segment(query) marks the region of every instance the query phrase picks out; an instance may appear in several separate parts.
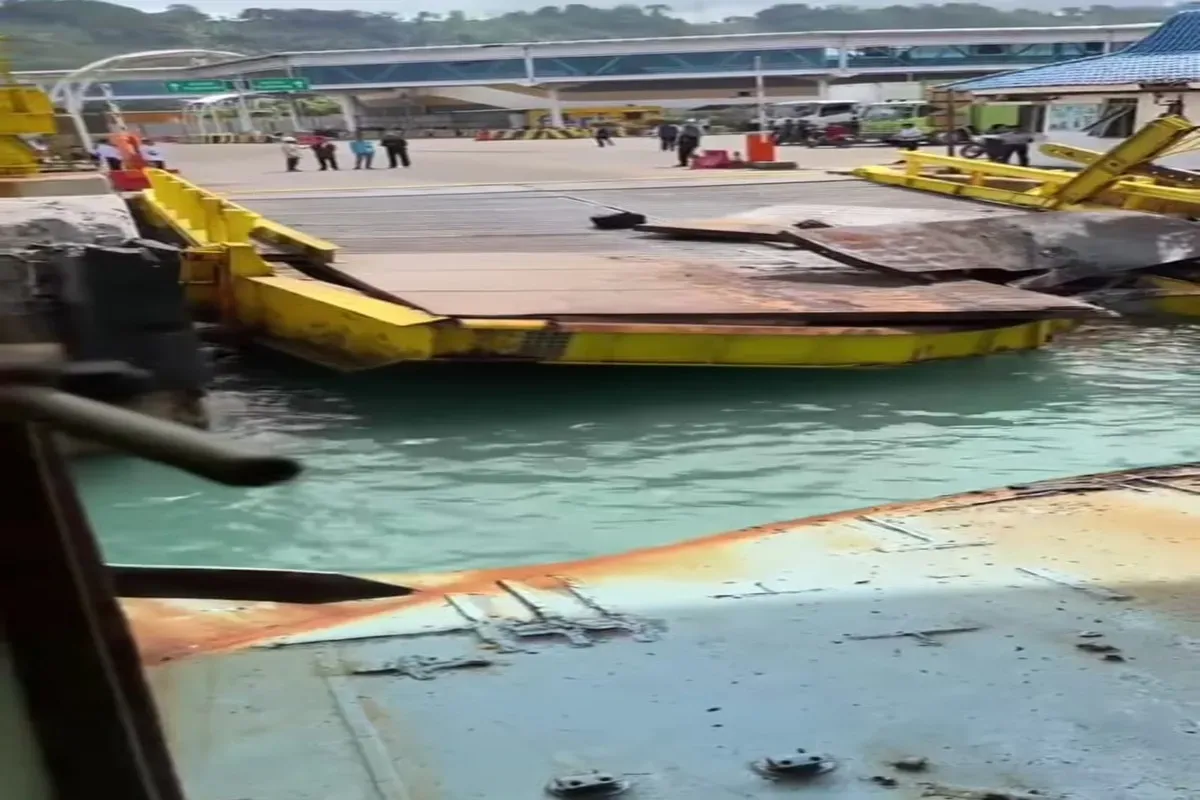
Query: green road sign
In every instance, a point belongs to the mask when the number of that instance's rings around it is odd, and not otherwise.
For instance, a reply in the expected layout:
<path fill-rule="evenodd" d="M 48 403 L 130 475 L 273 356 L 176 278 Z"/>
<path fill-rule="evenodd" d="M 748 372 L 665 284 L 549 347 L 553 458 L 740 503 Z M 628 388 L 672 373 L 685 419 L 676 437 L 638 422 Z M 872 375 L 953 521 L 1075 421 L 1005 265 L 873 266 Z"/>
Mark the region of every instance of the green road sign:
<path fill-rule="evenodd" d="M 310 87 L 310 81 L 306 78 L 282 77 L 274 78 L 251 79 L 250 84 L 251 91 L 266 92 L 297 92 L 308 91 Z"/>
<path fill-rule="evenodd" d="M 186 80 L 182 81 L 165 81 L 167 93 L 182 94 L 212 94 L 231 91 L 232 85 L 229 81 L 221 80 Z"/>

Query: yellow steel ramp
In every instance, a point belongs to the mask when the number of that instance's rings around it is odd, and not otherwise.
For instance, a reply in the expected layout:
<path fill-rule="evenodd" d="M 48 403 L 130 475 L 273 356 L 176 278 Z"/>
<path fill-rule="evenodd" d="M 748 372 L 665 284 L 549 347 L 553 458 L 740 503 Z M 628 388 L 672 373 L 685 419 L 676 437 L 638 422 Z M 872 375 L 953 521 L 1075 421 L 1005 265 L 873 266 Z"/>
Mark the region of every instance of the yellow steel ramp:
<path fill-rule="evenodd" d="M 656 241 L 625 232 L 592 232 L 586 218 L 619 203 L 611 189 L 586 198 L 542 192 L 486 197 L 476 195 L 249 200 L 242 206 L 164 172 L 155 172 L 145 202 L 149 214 L 193 245 L 195 296 L 225 320 L 286 351 L 339 369 L 363 369 L 412 360 L 513 360 L 545 363 L 815 367 L 886 366 L 1039 347 L 1095 309 L 1069 300 L 972 282 L 950 287 L 913 286 L 862 273 L 807 253 Z M 886 219 L 898 200 L 877 187 L 841 183 L 835 186 L 781 185 L 639 192 L 621 202 L 699 213 L 761 203 L 771 195 L 783 199 L 864 198 L 864 214 Z M 816 282 L 796 282 L 812 272 Z"/>
<path fill-rule="evenodd" d="M 1152 121 L 1107 152 L 1087 160 L 1083 169 L 1078 171 L 1024 167 L 922 152 L 903 153 L 901 166 L 864 166 L 853 171 L 855 175 L 872 182 L 1035 210 L 1065 210 L 1096 205 L 1169 213 L 1200 214 L 1200 190 L 1154 185 L 1162 170 L 1154 171 L 1151 161 L 1193 141 L 1198 128 L 1183 117 L 1169 116 Z"/>

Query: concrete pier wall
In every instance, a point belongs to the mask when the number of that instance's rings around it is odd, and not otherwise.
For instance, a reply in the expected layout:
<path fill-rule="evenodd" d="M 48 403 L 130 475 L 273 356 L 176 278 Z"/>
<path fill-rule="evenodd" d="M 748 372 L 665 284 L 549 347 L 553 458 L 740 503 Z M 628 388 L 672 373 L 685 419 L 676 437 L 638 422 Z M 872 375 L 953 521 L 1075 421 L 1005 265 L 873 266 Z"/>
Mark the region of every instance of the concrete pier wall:
<path fill-rule="evenodd" d="M 169 246 L 139 240 L 137 228 L 123 198 L 111 193 L 101 175 L 81 175 L 65 180 L 39 180 L 40 175 L 21 183 L 26 195 L 15 198 L 0 190 L 0 344 L 8 350 L 18 345 L 45 358 L 66 360 L 105 359 L 124 360 L 153 374 L 152 388 L 146 393 L 123 403 L 126 407 L 196 427 L 208 426 L 204 397 L 209 372 L 179 285 L 179 253 Z M 52 187 L 79 194 L 40 195 Z"/>

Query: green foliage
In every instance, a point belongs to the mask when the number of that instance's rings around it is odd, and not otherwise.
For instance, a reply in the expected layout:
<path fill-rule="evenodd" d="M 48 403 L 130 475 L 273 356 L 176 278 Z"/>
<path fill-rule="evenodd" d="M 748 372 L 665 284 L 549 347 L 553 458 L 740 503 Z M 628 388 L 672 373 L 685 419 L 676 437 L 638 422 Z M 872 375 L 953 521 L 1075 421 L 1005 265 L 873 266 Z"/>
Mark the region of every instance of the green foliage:
<path fill-rule="evenodd" d="M 458 11 L 443 15 L 423 12 L 407 17 L 387 13 L 301 9 L 246 9 L 233 18 L 211 17 L 188 5 L 172 5 L 165 11 L 152 13 L 96 0 L 4 0 L 0 5 L 0 35 L 5 36 L 16 69 L 70 68 L 104 56 L 135 50 L 201 47 L 250 53 L 405 46 L 668 36 L 704 34 L 830 30 L 1077 25 L 1161 21 L 1170 9 L 1149 6 L 1119 7 L 1104 5 L 1047 11 L 1025 9 L 1003 10 L 985 4 L 957 3 L 860 8 L 848 6 L 775 5 L 750 16 L 727 18 L 718 22 L 697 24 L 672 16 L 670 5 L 624 5 L 602 9 L 580 4 L 547 6 L 534 11 L 517 11 L 484 18 L 471 18 Z"/>

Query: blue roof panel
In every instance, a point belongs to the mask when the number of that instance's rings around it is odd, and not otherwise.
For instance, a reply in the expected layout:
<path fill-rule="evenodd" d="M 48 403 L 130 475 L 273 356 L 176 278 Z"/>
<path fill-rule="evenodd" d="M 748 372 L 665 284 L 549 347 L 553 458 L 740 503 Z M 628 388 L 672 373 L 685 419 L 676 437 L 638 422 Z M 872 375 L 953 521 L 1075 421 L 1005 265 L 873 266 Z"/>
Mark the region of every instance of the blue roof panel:
<path fill-rule="evenodd" d="M 1149 36 L 1119 52 L 1009 72 L 954 84 L 954 88 L 969 91 L 1034 88 L 1057 86 L 1096 86 L 1126 84 L 1200 81 L 1200 10 L 1187 10 L 1172 16 Z"/>

